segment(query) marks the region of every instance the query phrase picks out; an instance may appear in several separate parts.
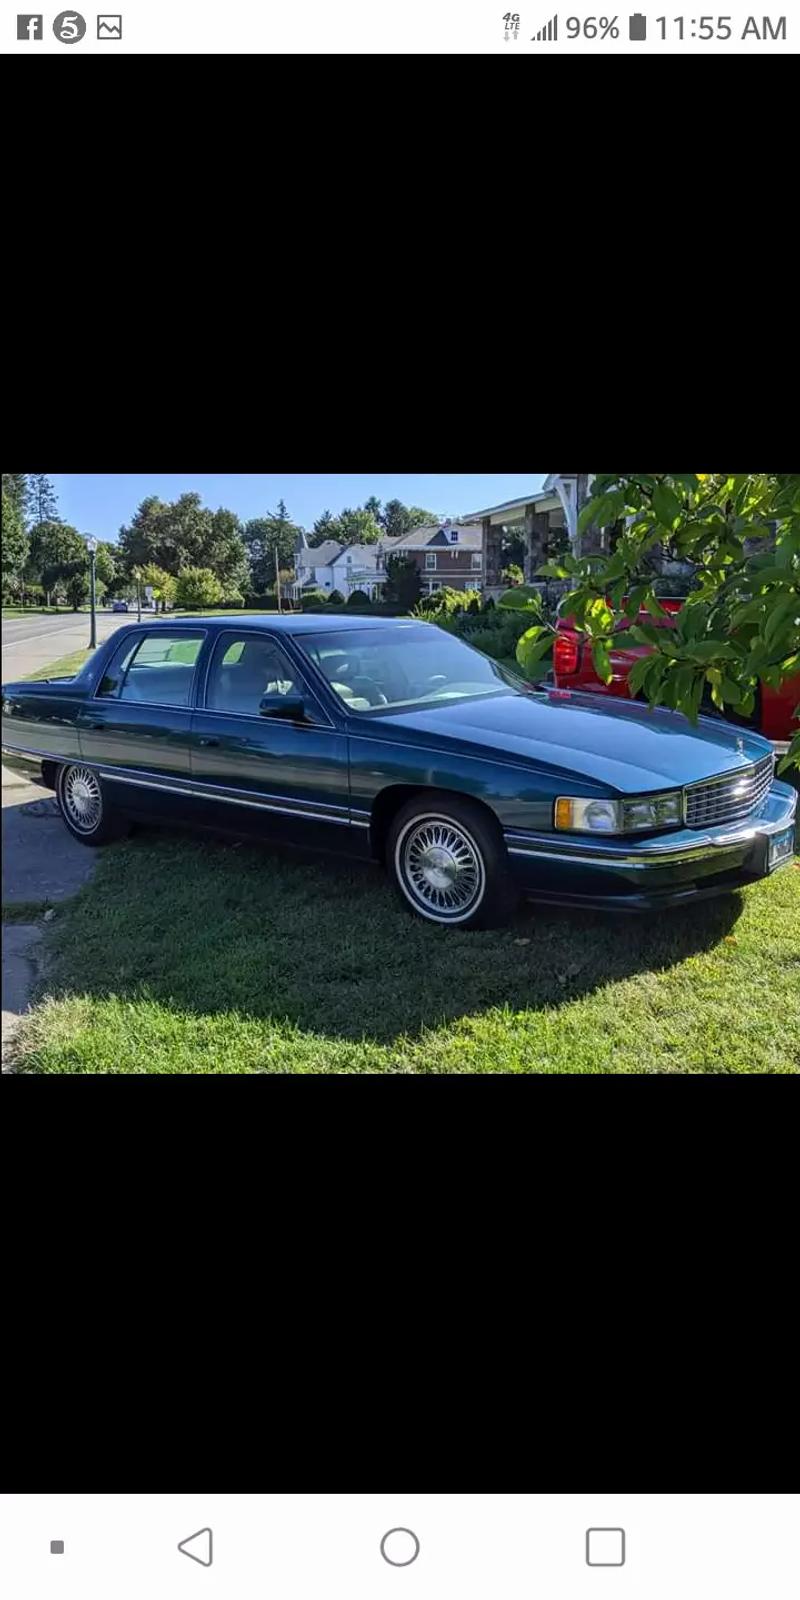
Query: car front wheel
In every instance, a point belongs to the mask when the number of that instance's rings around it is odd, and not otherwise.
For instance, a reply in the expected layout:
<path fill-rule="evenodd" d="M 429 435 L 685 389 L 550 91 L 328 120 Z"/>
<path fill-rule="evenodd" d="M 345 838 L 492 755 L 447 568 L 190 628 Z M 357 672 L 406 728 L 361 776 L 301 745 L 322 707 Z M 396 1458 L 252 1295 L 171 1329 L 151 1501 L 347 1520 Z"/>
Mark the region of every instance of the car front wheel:
<path fill-rule="evenodd" d="M 91 768 L 78 764 L 62 766 L 57 778 L 56 795 L 61 815 L 72 835 L 86 845 L 98 846 L 123 836 L 128 830 L 128 823 L 108 802 L 98 776 Z"/>
<path fill-rule="evenodd" d="M 448 794 L 435 792 L 412 799 L 398 812 L 389 832 L 387 860 L 402 898 L 420 917 L 443 926 L 457 926 L 463 929 L 495 926 L 508 920 L 518 899 L 510 879 L 507 855 L 499 828 L 477 805 Z"/>

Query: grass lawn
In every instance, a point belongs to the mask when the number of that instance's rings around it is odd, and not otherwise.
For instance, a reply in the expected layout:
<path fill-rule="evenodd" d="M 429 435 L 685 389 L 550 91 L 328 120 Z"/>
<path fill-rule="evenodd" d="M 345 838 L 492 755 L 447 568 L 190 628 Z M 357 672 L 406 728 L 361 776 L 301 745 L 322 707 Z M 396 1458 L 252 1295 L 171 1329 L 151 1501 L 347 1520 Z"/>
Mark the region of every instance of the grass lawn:
<path fill-rule="evenodd" d="M 74 615 L 72 608 L 65 606 L 59 607 L 55 606 L 47 607 L 12 607 L 2 607 L 2 619 L 10 618 L 33 617 L 43 615 Z"/>
<path fill-rule="evenodd" d="M 648 919 L 526 906 L 507 930 L 473 934 L 430 927 L 405 913 L 379 869 L 304 856 L 263 846 L 147 829 L 101 852 L 95 878 L 70 904 L 60 906 L 52 931 L 46 988 L 18 1034 L 17 1070 L 47 1074 L 102 1073 L 794 1073 L 800 1070 L 800 863 L 743 892 Z"/>
<path fill-rule="evenodd" d="M 81 649 L 57 660 L 27 675 L 28 680 L 42 680 L 50 678 L 64 677 L 76 674 L 87 658 L 92 653 L 87 649 Z"/>
<path fill-rule="evenodd" d="M 232 617 L 247 615 L 278 615 L 277 608 L 244 608 L 237 610 L 226 608 L 204 608 L 200 611 L 173 610 L 159 620 L 169 620 L 170 616 L 174 617 L 211 616 L 228 616 Z"/>

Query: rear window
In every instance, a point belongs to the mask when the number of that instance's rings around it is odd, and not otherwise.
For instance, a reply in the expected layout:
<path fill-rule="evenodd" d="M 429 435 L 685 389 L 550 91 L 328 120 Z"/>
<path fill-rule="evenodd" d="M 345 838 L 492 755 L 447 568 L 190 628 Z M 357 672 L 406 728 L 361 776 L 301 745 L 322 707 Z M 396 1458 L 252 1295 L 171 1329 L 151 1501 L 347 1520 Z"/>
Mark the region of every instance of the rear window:
<path fill-rule="evenodd" d="M 136 635 L 123 641 L 109 663 L 97 690 L 97 697 L 189 707 L 195 665 L 206 635 L 172 634 L 159 630 L 144 636 Z"/>

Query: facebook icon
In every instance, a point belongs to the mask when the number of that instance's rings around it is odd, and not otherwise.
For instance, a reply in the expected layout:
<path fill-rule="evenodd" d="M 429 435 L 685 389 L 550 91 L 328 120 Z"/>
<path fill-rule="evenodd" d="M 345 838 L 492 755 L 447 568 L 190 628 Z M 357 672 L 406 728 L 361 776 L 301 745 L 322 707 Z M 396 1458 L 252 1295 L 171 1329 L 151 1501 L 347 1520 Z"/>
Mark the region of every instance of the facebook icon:
<path fill-rule="evenodd" d="M 43 15 L 21 15 L 17 14 L 17 39 L 43 39 Z"/>

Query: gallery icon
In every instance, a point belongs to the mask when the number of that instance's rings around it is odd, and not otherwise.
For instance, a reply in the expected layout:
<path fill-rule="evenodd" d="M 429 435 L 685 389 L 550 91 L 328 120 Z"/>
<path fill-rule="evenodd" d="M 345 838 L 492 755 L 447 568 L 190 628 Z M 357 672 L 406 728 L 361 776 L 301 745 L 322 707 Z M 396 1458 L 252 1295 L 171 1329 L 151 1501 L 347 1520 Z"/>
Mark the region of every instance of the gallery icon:
<path fill-rule="evenodd" d="M 80 14 L 73 11 L 65 11 L 58 15 L 53 24 L 54 35 L 64 44 L 73 44 L 82 39 L 86 31 L 86 24 L 84 19 Z"/>
<path fill-rule="evenodd" d="M 118 14 L 108 15 L 97 15 L 97 39 L 122 39 L 122 16 Z"/>
<path fill-rule="evenodd" d="M 43 15 L 27 15 L 17 14 L 17 39 L 39 40 L 43 39 Z"/>

